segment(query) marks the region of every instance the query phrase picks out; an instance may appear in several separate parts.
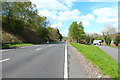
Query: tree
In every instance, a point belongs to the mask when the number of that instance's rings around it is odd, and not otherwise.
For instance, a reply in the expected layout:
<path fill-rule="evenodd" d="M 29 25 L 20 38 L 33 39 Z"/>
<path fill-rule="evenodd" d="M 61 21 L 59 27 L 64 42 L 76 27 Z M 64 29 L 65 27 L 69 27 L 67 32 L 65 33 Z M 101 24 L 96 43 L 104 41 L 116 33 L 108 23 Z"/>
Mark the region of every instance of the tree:
<path fill-rule="evenodd" d="M 3 10 L 2 11 L 2 18 L 3 18 L 2 22 L 4 26 L 2 27 L 5 29 L 10 32 L 14 32 L 12 33 L 17 34 L 18 32 L 19 31 L 17 30 L 18 28 L 20 33 L 25 27 L 31 27 L 31 25 L 34 26 L 33 24 L 35 23 L 33 22 L 35 17 L 36 17 L 37 13 L 37 11 L 38 10 L 34 9 L 34 7 L 31 2 L 3 2 L 2 5 Z M 29 25 L 29 26 L 27 25 L 28 23 Z M 30 21 L 32 22 L 29 22 Z M 23 25 L 24 24 L 26 25 Z"/>
<path fill-rule="evenodd" d="M 69 31 L 69 35 L 74 41 L 78 42 L 85 37 L 85 34 L 82 22 L 81 22 L 77 24 L 77 22 L 73 22 L 70 26 Z"/>
<path fill-rule="evenodd" d="M 78 38 L 77 38 L 79 42 L 81 39 L 84 39 L 86 35 L 84 31 L 83 23 L 81 21 L 78 25 L 78 32 L 79 30 L 78 34 Z"/>
<path fill-rule="evenodd" d="M 112 44 L 111 43 L 111 38 L 109 37 L 105 37 L 105 43 L 108 45 Z"/>
<path fill-rule="evenodd" d="M 116 28 L 111 25 L 106 25 L 103 29 L 102 31 L 103 37 L 105 41 L 106 44 L 109 45 L 111 44 L 111 39 L 110 34 L 112 34 L 116 33 Z"/>
<path fill-rule="evenodd" d="M 92 44 L 95 39 L 92 37 L 90 39 L 90 44 Z"/>
<path fill-rule="evenodd" d="M 53 40 L 57 41 L 60 40 L 61 41 L 63 37 L 62 36 L 59 31 L 59 29 L 55 29 L 55 28 L 48 27 L 47 30 L 48 28 L 48 36 L 51 41 L 55 41 Z"/>
<path fill-rule="evenodd" d="M 90 43 L 90 39 L 91 39 L 89 35 L 87 35 L 85 39 L 87 43 Z"/>
<path fill-rule="evenodd" d="M 120 34 L 118 34 L 115 38 L 114 43 L 117 47 L 118 46 L 120 42 Z"/>
<path fill-rule="evenodd" d="M 63 37 L 62 36 L 62 33 L 61 35 L 59 29 L 57 29 L 57 33 L 59 37 L 60 38 L 58 38 L 61 42 Z"/>
<path fill-rule="evenodd" d="M 111 25 L 107 25 L 103 28 L 102 33 L 103 35 L 107 35 L 116 33 L 116 28 Z"/>
<path fill-rule="evenodd" d="M 99 38 L 101 36 L 99 34 L 95 33 L 94 32 L 91 36 L 95 39 Z"/>
<path fill-rule="evenodd" d="M 73 38 L 73 40 L 76 40 L 78 32 L 77 23 L 78 22 L 73 22 L 70 27 L 69 30 L 69 36 Z"/>
<path fill-rule="evenodd" d="M 47 28 L 50 27 L 49 20 L 48 22 L 47 17 L 41 16 L 38 15 L 38 10 L 36 9 L 36 5 L 32 4 L 32 2 L 28 1 L 30 2 L 2 2 L 2 20 L 3 28 L 5 31 L 17 36 L 20 36 L 20 38 L 26 38 L 26 42 L 32 42 L 36 40 L 37 42 L 45 40 L 43 41 L 45 41 L 49 39 L 54 40 L 62 40 L 62 36 L 59 31 L 58 29 L 50 28 L 51 29 Z M 31 38 L 34 37 L 35 39 Z M 22 40 L 25 41 L 25 39 Z M 38 40 L 40 41 L 37 41 Z"/>

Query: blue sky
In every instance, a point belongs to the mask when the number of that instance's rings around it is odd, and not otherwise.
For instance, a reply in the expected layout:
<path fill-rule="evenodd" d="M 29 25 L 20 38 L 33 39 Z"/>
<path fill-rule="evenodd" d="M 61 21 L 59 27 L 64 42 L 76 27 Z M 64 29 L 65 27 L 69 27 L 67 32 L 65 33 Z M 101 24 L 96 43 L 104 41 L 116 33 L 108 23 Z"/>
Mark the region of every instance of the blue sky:
<path fill-rule="evenodd" d="M 96 33 L 100 33 L 104 26 L 110 25 L 117 28 L 118 26 L 118 4 L 117 0 L 115 1 L 117 2 L 98 2 L 97 1 L 98 0 L 89 0 L 91 1 L 87 2 L 81 2 L 77 0 L 43 0 L 45 1 L 37 0 L 31 0 L 33 3 L 37 5 L 37 9 L 39 10 L 39 15 L 44 16 L 46 16 L 50 22 L 51 23 L 51 27 L 58 28 L 63 36 L 67 36 L 69 27 L 73 21 L 79 22 L 82 21 L 83 23 L 84 28 L 85 32 L 89 34 Z M 93 2 L 94 1 L 96 1 L 96 2 Z"/>

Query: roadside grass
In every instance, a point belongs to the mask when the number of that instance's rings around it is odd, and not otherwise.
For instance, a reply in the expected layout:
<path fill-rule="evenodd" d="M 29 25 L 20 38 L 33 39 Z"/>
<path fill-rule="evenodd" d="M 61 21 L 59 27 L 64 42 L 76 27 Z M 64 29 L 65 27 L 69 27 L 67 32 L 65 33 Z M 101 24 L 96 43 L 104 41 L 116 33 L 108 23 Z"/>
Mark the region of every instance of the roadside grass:
<path fill-rule="evenodd" d="M 119 66 L 120 69 L 120 63 L 119 65 L 118 62 L 113 59 L 107 54 L 98 47 L 96 46 L 90 45 L 80 44 L 72 42 L 69 43 L 73 46 L 79 51 L 89 60 L 97 67 L 102 71 L 104 75 L 107 75 L 111 77 L 112 78 L 120 78 L 120 72 L 118 69 L 118 64 Z M 119 71 L 119 73 L 117 72 Z"/>
<path fill-rule="evenodd" d="M 47 44 L 47 42 L 41 42 L 39 43 L 10 43 L 2 45 L 0 45 L 0 48 L 5 49 L 11 48 L 15 48 L 25 46 L 35 45 L 40 44 Z M 53 42 L 49 42 L 52 43 L 57 42 L 59 41 L 51 41 Z"/>
<path fill-rule="evenodd" d="M 9 48 L 13 48 L 17 47 L 28 46 L 33 45 L 35 44 L 27 43 L 22 43 L 18 44 L 14 43 L 15 44 L 5 44 L 1 46 L 3 49 Z"/>

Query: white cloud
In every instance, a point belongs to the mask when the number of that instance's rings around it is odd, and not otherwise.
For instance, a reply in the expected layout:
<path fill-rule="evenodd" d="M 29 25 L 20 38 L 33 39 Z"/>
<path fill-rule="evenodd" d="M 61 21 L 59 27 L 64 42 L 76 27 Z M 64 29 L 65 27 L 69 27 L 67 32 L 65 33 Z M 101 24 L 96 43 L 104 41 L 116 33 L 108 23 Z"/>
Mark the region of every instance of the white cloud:
<path fill-rule="evenodd" d="M 41 16 L 46 16 L 49 20 L 54 21 L 56 21 L 58 16 L 57 15 L 58 12 L 54 10 L 55 11 L 50 11 L 46 9 L 41 9 L 43 10 L 40 10 L 38 14 Z"/>
<path fill-rule="evenodd" d="M 93 14 L 81 15 L 81 12 L 79 10 L 75 9 L 71 11 L 70 10 L 68 11 L 59 11 L 61 12 L 57 11 L 49 11 L 44 9 L 39 11 L 39 15 L 44 16 L 45 16 L 49 19 L 55 23 L 62 22 L 60 23 L 67 21 L 75 21 L 79 22 L 82 21 L 84 26 L 85 26 L 85 27 L 90 25 L 90 21 L 93 21 L 95 18 Z"/>
<path fill-rule="evenodd" d="M 62 29 L 63 25 L 61 22 L 57 22 L 59 23 L 53 24 L 52 23 L 51 27 L 60 29 L 61 27 Z"/>
<path fill-rule="evenodd" d="M 116 8 L 105 7 L 103 8 L 95 9 L 93 12 L 93 13 L 96 17 L 96 22 L 104 24 L 108 24 L 111 23 L 109 24 L 113 23 L 117 23 L 118 21 L 118 9 Z"/>
<path fill-rule="evenodd" d="M 68 29 L 65 29 L 61 32 L 62 36 L 68 36 L 68 31 L 69 33 Z"/>
<path fill-rule="evenodd" d="M 73 6 L 73 2 L 77 2 L 79 0 L 63 0 L 63 1 L 68 7 L 72 7 Z"/>
<path fill-rule="evenodd" d="M 94 20 L 95 18 L 96 17 L 92 14 L 89 14 L 85 15 L 79 16 L 78 22 L 82 21 L 83 22 L 83 26 L 86 27 L 90 25 L 90 22 Z"/>
<path fill-rule="evenodd" d="M 79 10 L 75 9 L 71 11 L 61 11 L 57 14 L 59 14 L 58 21 L 64 21 L 77 20 L 81 13 Z"/>
<path fill-rule="evenodd" d="M 120 0 L 88 0 L 88 2 L 118 2 Z"/>
<path fill-rule="evenodd" d="M 41 10 L 39 11 L 39 15 L 44 16 L 45 16 L 52 21 L 59 22 L 61 22 L 73 20 L 77 20 L 81 13 L 79 10 L 75 9 L 71 11 L 70 10 L 68 11 L 50 11 L 46 9 Z"/>
<path fill-rule="evenodd" d="M 36 4 L 38 9 L 40 9 L 39 11 L 39 15 L 44 16 L 45 16 L 50 20 L 55 22 L 55 23 L 67 21 L 83 21 L 84 26 L 89 26 L 89 21 L 93 20 L 94 18 L 95 17 L 91 14 L 83 15 L 81 15 L 81 12 L 77 9 L 71 10 L 73 11 L 69 10 L 70 9 L 68 8 L 73 6 L 73 2 L 77 2 L 79 0 L 62 0 L 62 2 L 59 1 L 61 0 L 50 0 L 52 1 L 46 0 L 30 0 L 35 4 Z M 58 10 L 60 11 L 57 11 Z"/>
<path fill-rule="evenodd" d="M 57 0 L 30 0 L 34 5 L 35 3 L 38 9 L 43 8 L 49 10 L 68 10 L 68 7 L 63 4 L 65 3 L 62 3 Z"/>
<path fill-rule="evenodd" d="M 83 26 L 86 27 L 88 27 L 90 24 L 91 23 L 87 20 L 83 20 L 82 23 L 83 21 Z"/>
<path fill-rule="evenodd" d="M 86 14 L 88 15 L 84 16 L 84 18 L 90 20 L 94 20 L 95 18 L 93 14 Z"/>
<path fill-rule="evenodd" d="M 85 1 L 86 3 L 86 1 L 91 2 L 96 2 L 100 1 L 99 2 L 103 1 L 103 0 L 99 1 L 99 0 L 80 0 L 82 1 L 78 0 L 31 0 L 33 3 L 37 5 L 37 9 L 39 9 L 39 15 L 44 16 L 46 16 L 50 22 L 54 23 L 50 26 L 55 28 L 56 28 L 56 27 L 60 29 L 62 28 L 62 30 L 64 26 L 62 25 L 64 25 L 63 22 L 74 21 L 80 22 L 81 20 L 83 23 L 84 27 L 88 27 L 89 26 L 91 22 L 95 22 L 103 24 L 109 23 L 113 25 L 114 26 L 119 25 L 117 24 L 118 20 L 118 10 L 117 8 L 113 8 L 109 7 L 99 8 L 92 11 L 94 12 L 90 13 L 86 14 L 87 15 L 82 15 L 81 11 L 77 10 L 79 9 L 70 10 L 73 5 L 73 2 L 81 2 Z M 61 33 L 65 36 L 68 34 L 68 29 L 64 29 Z M 104 3 L 105 1 L 107 2 L 112 1 L 114 0 L 104 0 Z"/>

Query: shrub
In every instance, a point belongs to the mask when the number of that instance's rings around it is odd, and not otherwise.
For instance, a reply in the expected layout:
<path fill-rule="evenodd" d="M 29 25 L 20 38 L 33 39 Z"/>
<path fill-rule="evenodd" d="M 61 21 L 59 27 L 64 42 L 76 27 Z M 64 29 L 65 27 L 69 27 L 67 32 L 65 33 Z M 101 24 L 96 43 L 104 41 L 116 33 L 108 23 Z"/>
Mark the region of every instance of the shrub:
<path fill-rule="evenodd" d="M 87 43 L 90 43 L 90 37 L 88 36 L 87 35 L 85 39 Z"/>
<path fill-rule="evenodd" d="M 3 44 L 8 43 L 21 43 L 22 41 L 17 38 L 17 37 L 12 34 L 2 31 L 2 42 Z"/>
<path fill-rule="evenodd" d="M 92 44 L 95 39 L 94 38 L 90 38 L 90 43 Z"/>
<path fill-rule="evenodd" d="M 118 46 L 120 42 L 120 34 L 116 36 L 114 42 L 115 45 Z"/>
<path fill-rule="evenodd" d="M 105 43 L 108 45 L 112 44 L 111 43 L 111 38 L 110 37 L 106 37 L 105 39 Z"/>

